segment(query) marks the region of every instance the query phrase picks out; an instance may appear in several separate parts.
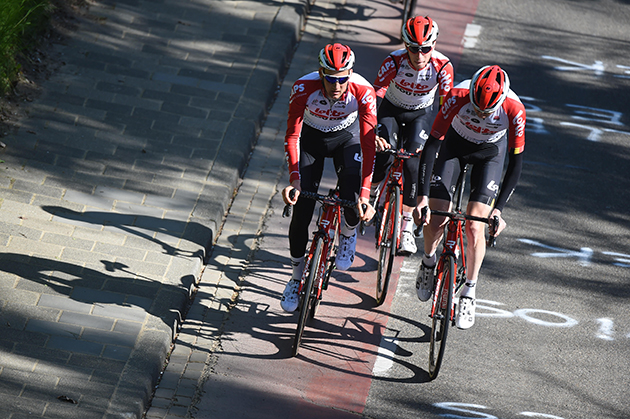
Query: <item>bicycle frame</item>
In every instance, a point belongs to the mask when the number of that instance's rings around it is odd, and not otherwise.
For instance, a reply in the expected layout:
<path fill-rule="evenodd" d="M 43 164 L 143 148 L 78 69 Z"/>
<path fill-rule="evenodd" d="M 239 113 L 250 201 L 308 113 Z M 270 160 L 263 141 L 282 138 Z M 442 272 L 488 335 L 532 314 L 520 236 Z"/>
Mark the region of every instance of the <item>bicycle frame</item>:
<path fill-rule="evenodd" d="M 341 206 L 356 207 L 356 202 L 339 199 L 338 189 L 332 189 L 327 196 L 305 191 L 301 192 L 301 196 L 318 201 L 322 204 L 317 222 L 318 228 L 314 235 L 308 255 L 305 261 L 305 268 L 301 278 L 298 294 L 299 298 L 299 314 L 292 352 L 293 356 L 297 356 L 308 314 L 313 319 L 322 296 L 323 291 L 327 288 L 329 279 L 334 267 L 334 258 L 336 254 L 335 242 L 339 236 L 340 230 L 339 224 L 341 219 Z M 291 205 L 286 205 L 282 216 L 288 216 L 291 211 Z"/>
<path fill-rule="evenodd" d="M 329 261 L 331 252 L 334 248 L 335 239 L 339 236 L 339 221 L 341 218 L 341 206 L 335 203 L 338 201 L 338 192 L 332 189 L 328 197 L 319 196 L 322 203 L 317 223 L 318 229 L 313 234 L 313 239 L 311 245 L 305 264 L 306 267 L 310 266 L 317 242 L 320 237 L 323 239 L 324 247 L 322 251 L 323 255 L 322 261 Z M 329 275 L 325 275 L 326 263 L 321 263 L 317 268 L 319 271 L 317 277 L 319 282 L 315 284 L 317 292 L 316 296 L 319 301 L 322 297 L 322 290 L 326 290 Z M 305 269 L 303 273 L 299 290 L 300 294 L 309 272 Z M 303 192 L 304 196 L 317 199 L 318 194 L 313 194 L 314 196 L 307 192 Z"/>
<path fill-rule="evenodd" d="M 443 249 L 437 265 L 435 291 L 433 295 L 430 317 L 433 319 L 431 328 L 429 362 L 429 375 L 431 379 L 435 379 L 439 373 L 445 348 L 449 325 L 455 325 L 455 296 L 466 281 L 466 265 L 464 241 L 464 226 L 466 221 L 478 221 L 488 223 L 491 227 L 490 243 L 492 247 L 494 242 L 494 232 L 498 223 L 497 216 L 491 219 L 467 215 L 462 212 L 462 200 L 468 166 L 466 165 L 460 173 L 457 183 L 457 193 L 454 210 L 448 211 L 431 210 L 432 214 L 448 217 L 449 219 L 446 225 L 446 233 L 443 243 Z"/>
<path fill-rule="evenodd" d="M 402 199 L 403 183 L 403 167 L 405 159 L 420 157 L 420 153 L 408 152 L 402 149 L 398 150 L 387 149 L 380 152 L 394 155 L 395 159 L 387 173 L 383 184 L 387 186 L 381 190 L 377 196 L 375 203 L 378 206 L 381 201 L 383 201 L 383 214 L 388 214 L 389 212 L 390 195 L 395 192 L 395 187 L 398 186 Z M 377 231 L 375 246 L 378 248 L 383 239 L 385 222 L 384 217 L 380 221 L 379 227 Z M 398 246 L 400 237 L 396 237 L 396 249 Z"/>
<path fill-rule="evenodd" d="M 377 205 L 384 199 L 382 214 L 389 214 L 390 204 L 390 196 L 395 190 L 395 186 L 399 186 L 401 192 L 402 191 L 403 185 L 403 159 L 398 157 L 397 153 L 406 153 L 402 150 L 396 152 L 396 157 L 388 172 L 384 181 L 385 188 L 380 191 L 375 202 Z M 386 223 L 385 217 L 381 218 L 377 232 L 375 244 L 376 248 L 378 248 L 383 239 L 384 230 Z M 399 237 L 396 237 L 394 245 L 397 249 L 399 242 Z"/>
<path fill-rule="evenodd" d="M 452 255 L 455 262 L 455 283 L 451 287 L 445 286 L 444 291 L 452 290 L 450 313 L 450 321 L 454 323 L 454 315 L 455 295 L 466 281 L 466 271 L 465 252 L 460 251 L 464 248 L 464 238 L 463 227 L 466 219 L 462 213 L 462 217 L 454 217 L 450 219 L 446 226 L 447 232 L 443 244 L 444 248 L 440 257 L 437 268 L 438 275 L 435 289 L 440 289 L 441 282 L 445 280 L 444 275 L 444 265 L 448 255 Z M 430 317 L 434 317 L 437 307 L 438 294 L 434 293 L 431 313 Z M 461 263 L 458 264 L 458 254 L 461 258 Z M 448 301 L 445 297 L 440 301 Z M 443 309 L 447 307 L 440 307 Z"/>

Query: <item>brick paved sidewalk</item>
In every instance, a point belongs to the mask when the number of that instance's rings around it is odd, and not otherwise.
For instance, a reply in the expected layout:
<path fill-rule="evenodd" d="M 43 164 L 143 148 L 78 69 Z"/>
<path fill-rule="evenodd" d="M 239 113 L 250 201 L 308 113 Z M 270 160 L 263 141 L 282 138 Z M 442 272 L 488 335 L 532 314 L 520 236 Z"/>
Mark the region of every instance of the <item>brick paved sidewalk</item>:
<path fill-rule="evenodd" d="M 91 4 L 88 16 L 60 49 L 66 65 L 43 85 L 44 95 L 27 105 L 29 117 L 22 121 L 18 132 L 3 139 L 7 146 L 0 156 L 0 373 L 0 418 L 139 418 L 144 411 L 167 356 L 176 326 L 186 309 L 212 244 L 216 240 L 232 197 L 297 40 L 308 0 L 262 2 L 203 0 L 104 0 Z M 217 312 L 226 301 L 215 286 Z M 212 258 L 215 269 L 222 259 Z"/>
<path fill-rule="evenodd" d="M 258 249 L 260 242 L 269 231 L 276 231 L 277 226 L 268 225 L 273 197 L 278 200 L 277 191 L 285 186 L 288 178 L 284 156 L 284 139 L 290 92 L 293 82 L 318 66 L 317 57 L 319 50 L 334 39 L 338 24 L 337 17 L 344 4 L 344 0 L 316 0 L 288 73 L 266 120 L 236 196 L 212 255 L 212 261 L 205 267 L 196 297 L 174 347 L 168 364 L 146 414 L 146 419 L 172 419 L 196 417 L 212 417 L 213 413 L 198 410 L 201 404 L 213 405 L 214 394 L 204 392 L 204 384 L 211 374 L 216 355 L 221 352 L 221 339 L 226 339 L 223 335 L 224 322 L 229 320 L 230 310 L 236 302 L 247 276 L 252 274 L 251 258 Z M 239 394 L 233 394 L 233 402 L 238 403 Z M 216 404 L 230 404 L 231 400 L 222 400 Z"/>

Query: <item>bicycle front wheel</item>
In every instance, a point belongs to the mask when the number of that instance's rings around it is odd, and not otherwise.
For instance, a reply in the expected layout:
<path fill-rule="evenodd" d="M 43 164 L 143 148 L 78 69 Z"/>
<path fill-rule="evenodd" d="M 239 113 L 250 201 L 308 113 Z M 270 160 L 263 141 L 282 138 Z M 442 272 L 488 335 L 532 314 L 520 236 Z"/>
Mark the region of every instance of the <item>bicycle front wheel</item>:
<path fill-rule="evenodd" d="M 430 341 L 429 366 L 429 373 L 430 379 L 435 379 L 439 372 L 443 359 L 448 331 L 452 316 L 452 299 L 453 295 L 452 291 L 455 278 L 455 261 L 452 255 L 446 255 L 443 260 L 442 269 L 437 271 L 438 279 L 438 286 L 436 287 L 434 300 L 435 306 L 432 322 Z"/>
<path fill-rule="evenodd" d="M 317 281 L 317 277 L 320 271 L 321 262 L 323 247 L 323 238 L 319 237 L 316 244 L 314 253 L 309 266 L 309 274 L 300 294 L 300 302 L 298 322 L 294 339 L 292 351 L 292 356 L 297 356 L 308 314 L 317 297 L 314 291 L 314 285 Z"/>
<path fill-rule="evenodd" d="M 376 302 L 377 306 L 382 304 L 386 298 L 397 248 L 398 237 L 400 230 L 400 218 L 401 208 L 400 187 L 397 185 L 390 190 L 389 200 L 385 207 L 382 218 L 382 222 L 384 226 L 382 230 L 381 242 L 379 245 L 379 256 L 377 273 L 376 292 Z"/>

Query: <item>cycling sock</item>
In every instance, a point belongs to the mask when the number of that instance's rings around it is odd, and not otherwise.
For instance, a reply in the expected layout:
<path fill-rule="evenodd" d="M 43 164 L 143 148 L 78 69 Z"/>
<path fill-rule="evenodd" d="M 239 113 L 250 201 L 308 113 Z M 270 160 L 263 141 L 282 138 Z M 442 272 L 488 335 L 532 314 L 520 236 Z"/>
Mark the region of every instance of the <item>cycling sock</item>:
<path fill-rule="evenodd" d="M 302 257 L 298 258 L 291 257 L 292 273 L 292 279 L 295 280 L 301 280 L 302 275 L 304 268 L 305 263 L 305 259 L 303 255 Z"/>
<path fill-rule="evenodd" d="M 462 291 L 461 292 L 460 297 L 468 297 L 474 299 L 476 295 L 476 285 L 477 281 L 473 281 L 467 281 L 465 285 L 462 287 Z"/>
<path fill-rule="evenodd" d="M 340 230 L 341 234 L 347 237 L 350 237 L 354 235 L 355 231 L 357 226 L 352 226 L 354 227 L 348 226 L 346 222 L 343 222 L 341 227 Z"/>
<path fill-rule="evenodd" d="M 402 231 L 404 231 L 413 232 L 415 225 L 413 221 L 412 214 L 412 212 L 407 212 L 403 211 L 402 216 Z"/>
<path fill-rule="evenodd" d="M 433 255 L 427 255 L 425 252 L 423 258 L 422 262 L 425 266 L 430 267 L 431 267 L 435 266 L 436 262 L 436 256 L 435 252 Z"/>

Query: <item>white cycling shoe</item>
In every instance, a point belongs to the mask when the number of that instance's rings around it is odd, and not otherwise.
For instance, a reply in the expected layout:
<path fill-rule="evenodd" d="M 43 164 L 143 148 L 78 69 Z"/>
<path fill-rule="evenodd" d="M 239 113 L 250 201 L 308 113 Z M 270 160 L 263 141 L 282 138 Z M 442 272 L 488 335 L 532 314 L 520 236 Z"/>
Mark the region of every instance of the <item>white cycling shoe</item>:
<path fill-rule="evenodd" d="M 472 298 L 468 297 L 460 297 L 458 307 L 458 311 L 456 319 L 456 325 L 459 329 L 463 329 L 463 330 L 471 328 L 474 324 L 475 318 L 476 300 Z"/>
<path fill-rule="evenodd" d="M 404 230 L 401 236 L 401 242 L 399 250 L 399 253 L 406 255 L 414 254 L 417 252 L 417 248 L 415 240 L 414 233 L 410 231 Z"/>
<path fill-rule="evenodd" d="M 298 293 L 300 284 L 299 280 L 292 279 L 287 283 L 280 303 L 283 310 L 287 312 L 294 312 L 298 308 L 299 302 L 299 298 Z"/>
<path fill-rule="evenodd" d="M 355 230 L 353 235 L 349 237 L 342 234 L 340 236 L 340 240 L 339 247 L 335 261 L 336 268 L 343 271 L 348 270 L 352 265 L 355 257 L 356 245 L 356 240 L 357 234 Z"/>

